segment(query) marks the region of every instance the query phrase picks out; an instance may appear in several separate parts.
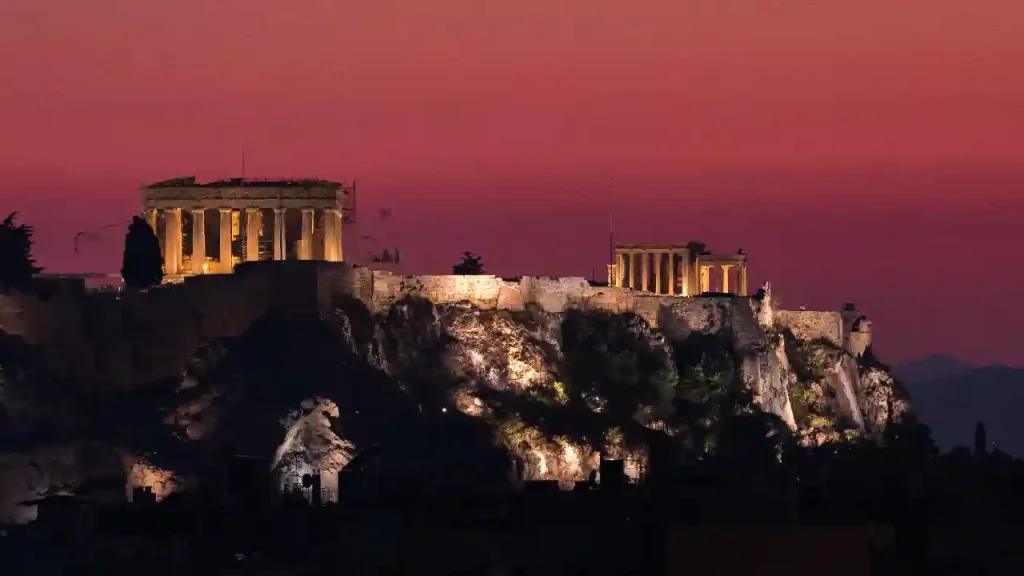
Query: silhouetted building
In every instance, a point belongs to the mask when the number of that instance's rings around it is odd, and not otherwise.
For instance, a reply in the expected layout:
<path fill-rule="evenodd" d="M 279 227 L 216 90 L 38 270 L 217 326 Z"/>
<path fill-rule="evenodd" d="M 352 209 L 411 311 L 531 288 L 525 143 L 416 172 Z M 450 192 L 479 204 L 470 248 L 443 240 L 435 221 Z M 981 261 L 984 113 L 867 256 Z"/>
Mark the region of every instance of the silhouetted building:
<path fill-rule="evenodd" d="M 240 455 L 233 455 L 228 459 L 227 478 L 228 497 L 234 502 L 247 508 L 258 509 L 269 505 L 272 495 L 269 462 L 265 459 L 256 457 Z"/>
<path fill-rule="evenodd" d="M 608 459 L 602 458 L 600 464 L 600 474 L 599 479 L 601 490 L 615 489 L 619 489 L 626 485 L 627 479 L 625 472 L 625 462 L 620 459 Z"/>

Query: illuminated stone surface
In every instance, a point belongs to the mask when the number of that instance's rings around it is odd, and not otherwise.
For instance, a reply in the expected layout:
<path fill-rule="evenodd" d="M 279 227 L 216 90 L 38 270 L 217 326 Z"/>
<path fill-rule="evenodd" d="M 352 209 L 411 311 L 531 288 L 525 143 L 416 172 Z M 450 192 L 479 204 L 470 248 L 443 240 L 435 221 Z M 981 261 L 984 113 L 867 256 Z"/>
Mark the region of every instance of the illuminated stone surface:
<path fill-rule="evenodd" d="M 871 324 L 849 312 L 773 310 L 771 298 L 657 296 L 614 287 L 595 287 L 580 278 L 501 279 L 491 276 L 402 276 L 336 263 L 290 261 L 243 264 L 232 275 L 203 275 L 172 285 L 117 297 L 66 290 L 40 296 L 17 294 L 0 295 L 0 325 L 7 349 L 25 348 L 17 357 L 37 368 L 43 383 L 54 380 L 69 394 L 47 394 L 37 381 L 16 379 L 6 366 L 2 400 L 10 433 L 24 435 L 24 450 L 0 455 L 0 512 L 15 516 L 13 503 L 51 490 L 69 490 L 89 475 L 121 473 L 127 487 L 149 486 L 161 497 L 189 483 L 191 461 L 214 457 L 227 445 L 262 455 L 279 473 L 332 472 L 374 441 L 387 445 L 384 465 L 409 473 L 429 473 L 440 477 L 487 455 L 447 454 L 426 422 L 450 420 L 454 442 L 478 435 L 517 457 L 524 478 L 551 478 L 565 484 L 588 477 L 601 451 L 627 459 L 629 470 L 639 474 L 647 454 L 629 446 L 616 429 L 586 440 L 552 433 L 494 407 L 531 398 L 559 412 L 566 389 L 565 362 L 575 357 L 599 359 L 611 349 L 643 360 L 643 376 L 658 393 L 629 418 L 646 428 L 665 429 L 672 389 L 679 378 L 673 345 L 700 337 L 731 350 L 733 376 L 750 389 L 756 402 L 808 438 L 827 440 L 837 435 L 841 422 L 863 434 L 875 434 L 910 407 L 887 373 L 859 362 Z M 43 424 L 79 435 L 89 433 L 111 457 L 105 464 L 68 444 L 33 444 L 31 430 Z M 581 394 L 586 411 L 607 414 L 616 404 L 599 389 Z M 830 393 L 845 399 L 838 412 L 820 413 L 817 404 Z M 588 342 L 582 351 L 569 341 Z"/>

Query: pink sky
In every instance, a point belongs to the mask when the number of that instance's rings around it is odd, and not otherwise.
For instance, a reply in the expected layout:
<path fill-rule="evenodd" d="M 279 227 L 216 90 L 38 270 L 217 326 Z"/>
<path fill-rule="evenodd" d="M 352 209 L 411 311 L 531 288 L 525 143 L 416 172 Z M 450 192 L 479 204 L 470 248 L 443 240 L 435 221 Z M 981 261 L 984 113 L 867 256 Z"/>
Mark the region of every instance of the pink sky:
<path fill-rule="evenodd" d="M 136 207 L 138 183 L 191 173 L 206 178 L 237 174 L 243 147 L 249 176 L 311 175 L 360 181 L 361 222 L 346 238 L 351 255 L 358 235 L 371 234 L 404 248 L 408 272 L 443 272 L 465 248 L 482 253 L 489 269 L 499 274 L 600 274 L 606 253 L 608 210 L 615 207 L 617 239 L 624 242 L 705 240 L 717 251 L 744 249 L 752 256 L 752 282 L 769 278 L 791 306 L 832 308 L 853 300 L 873 318 L 882 358 L 901 361 L 932 352 L 950 352 L 970 361 L 1019 363 L 1024 308 L 1013 304 L 1024 274 L 1018 264 L 1024 194 L 1024 38 L 1018 29 L 1024 13 L 1020 0 L 834 0 L 827 2 L 752 0 L 516 0 L 288 0 L 139 2 L 131 0 L 1 0 L 0 5 L 0 210 L 19 210 L 38 230 L 38 260 L 51 270 L 117 270 L 120 249 L 118 233 L 74 255 L 70 240 L 78 230 L 125 220 Z M 395 215 L 387 224 L 375 217 L 378 207 L 391 207 Z"/>

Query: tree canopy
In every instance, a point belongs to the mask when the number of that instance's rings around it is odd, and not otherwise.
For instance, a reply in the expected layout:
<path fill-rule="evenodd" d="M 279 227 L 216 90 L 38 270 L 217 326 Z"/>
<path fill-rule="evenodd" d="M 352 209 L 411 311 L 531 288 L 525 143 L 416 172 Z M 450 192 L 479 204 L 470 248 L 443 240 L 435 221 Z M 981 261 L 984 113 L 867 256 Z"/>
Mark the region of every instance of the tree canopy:
<path fill-rule="evenodd" d="M 462 258 L 461 262 L 453 266 L 453 274 L 458 275 L 477 275 L 484 274 L 484 268 L 480 256 L 468 251 L 462 253 Z"/>
<path fill-rule="evenodd" d="M 155 233 L 146 220 L 138 216 L 134 216 L 129 226 L 126 234 L 121 273 L 126 286 L 130 288 L 140 289 L 160 284 L 163 278 L 162 261 L 162 256 L 158 239 Z"/>
<path fill-rule="evenodd" d="M 26 224 L 16 224 L 17 212 L 13 212 L 6 217 L 0 225 L 0 289 L 5 290 L 22 287 L 31 282 L 33 276 L 43 269 L 36 266 L 31 254 L 33 242 L 32 238 L 34 231 L 32 227 Z"/>

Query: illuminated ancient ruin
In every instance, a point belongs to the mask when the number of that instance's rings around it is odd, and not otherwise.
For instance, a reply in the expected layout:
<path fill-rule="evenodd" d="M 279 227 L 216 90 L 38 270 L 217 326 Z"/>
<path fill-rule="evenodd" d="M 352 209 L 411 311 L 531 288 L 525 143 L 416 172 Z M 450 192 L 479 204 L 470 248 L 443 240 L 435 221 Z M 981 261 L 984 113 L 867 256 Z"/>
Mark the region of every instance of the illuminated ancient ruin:
<path fill-rule="evenodd" d="M 263 180 L 237 178 L 198 184 L 193 176 L 167 180 L 141 187 L 141 193 L 146 219 L 161 241 L 166 281 L 177 281 L 184 277 L 208 273 L 230 273 L 238 262 L 294 259 L 339 262 L 344 260 L 342 237 L 343 222 L 354 212 L 355 186 L 315 179 L 293 179 Z"/>
<path fill-rule="evenodd" d="M 747 295 L 747 256 L 740 251 L 734 254 L 715 254 L 708 252 L 698 243 L 665 245 L 641 244 L 622 244 L 614 247 L 614 263 L 608 265 L 608 282 L 610 286 L 631 289 L 661 295 L 689 296 L 711 292 Z M 713 277 L 712 271 L 720 271 L 717 280 Z"/>

